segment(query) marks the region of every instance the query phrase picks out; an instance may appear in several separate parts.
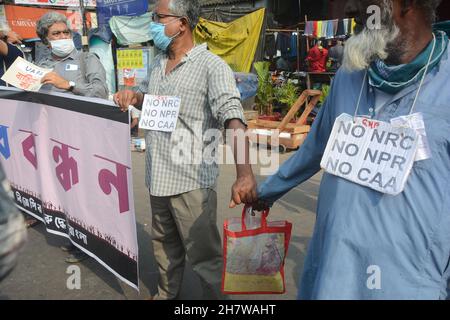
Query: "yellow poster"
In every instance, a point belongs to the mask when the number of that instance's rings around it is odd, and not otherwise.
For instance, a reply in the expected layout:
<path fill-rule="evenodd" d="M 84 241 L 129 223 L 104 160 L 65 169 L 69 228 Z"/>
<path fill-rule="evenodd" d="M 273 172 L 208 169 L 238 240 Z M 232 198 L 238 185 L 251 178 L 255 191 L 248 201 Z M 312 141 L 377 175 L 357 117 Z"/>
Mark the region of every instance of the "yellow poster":
<path fill-rule="evenodd" d="M 216 54 L 226 61 L 235 72 L 250 72 L 258 44 L 264 19 L 265 9 L 263 8 L 245 16 L 228 23 L 212 21 L 201 18 L 195 29 L 194 36 L 195 42 L 198 44 L 206 42 L 210 51 Z"/>
<path fill-rule="evenodd" d="M 127 50 L 129 49 L 125 50 L 118 50 L 117 53 L 117 65 L 118 69 L 140 69 L 144 67 L 143 55 L 143 51 L 139 49 Z"/>

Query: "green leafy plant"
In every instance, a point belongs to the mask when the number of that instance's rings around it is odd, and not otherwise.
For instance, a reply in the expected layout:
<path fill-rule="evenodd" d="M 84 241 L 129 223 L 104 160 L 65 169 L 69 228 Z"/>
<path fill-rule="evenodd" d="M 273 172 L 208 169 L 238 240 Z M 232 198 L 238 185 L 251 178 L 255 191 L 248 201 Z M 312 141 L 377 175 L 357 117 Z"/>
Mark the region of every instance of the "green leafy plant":
<path fill-rule="evenodd" d="M 322 92 L 319 102 L 323 105 L 330 92 L 330 86 L 328 85 L 322 85 Z"/>
<path fill-rule="evenodd" d="M 299 89 L 290 81 L 286 81 L 284 84 L 279 87 L 278 86 L 275 90 L 275 96 L 277 101 L 282 104 L 288 109 L 298 100 L 299 94 L 298 95 Z"/>
<path fill-rule="evenodd" d="M 272 79 L 269 70 L 270 62 L 255 62 L 254 67 L 257 73 L 258 79 L 258 88 L 256 98 L 256 102 L 258 106 L 260 115 L 272 115 L 273 111 L 273 102 L 275 97 Z"/>

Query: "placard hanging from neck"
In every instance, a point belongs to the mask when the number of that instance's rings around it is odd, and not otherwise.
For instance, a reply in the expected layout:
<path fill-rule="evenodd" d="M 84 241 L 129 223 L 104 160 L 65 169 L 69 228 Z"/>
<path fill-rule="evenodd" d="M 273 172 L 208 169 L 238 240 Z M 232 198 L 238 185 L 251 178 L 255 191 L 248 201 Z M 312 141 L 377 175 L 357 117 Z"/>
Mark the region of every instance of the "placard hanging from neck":
<path fill-rule="evenodd" d="M 360 117 L 355 117 L 344 113 L 336 119 L 321 162 L 321 167 L 329 173 L 386 194 L 397 195 L 403 191 L 414 162 L 419 140 L 417 132 L 411 128 L 395 127 L 388 123 Z"/>

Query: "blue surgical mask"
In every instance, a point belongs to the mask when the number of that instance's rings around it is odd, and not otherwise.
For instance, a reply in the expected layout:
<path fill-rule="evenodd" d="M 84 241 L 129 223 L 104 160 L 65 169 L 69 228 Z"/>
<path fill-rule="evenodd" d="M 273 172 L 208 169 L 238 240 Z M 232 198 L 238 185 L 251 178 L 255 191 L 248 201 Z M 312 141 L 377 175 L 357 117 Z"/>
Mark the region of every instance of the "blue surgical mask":
<path fill-rule="evenodd" d="M 165 26 L 171 23 L 180 19 L 182 19 L 180 17 L 179 19 L 175 19 L 166 24 L 159 23 L 153 22 L 150 23 L 150 30 L 153 40 L 154 43 L 157 48 L 165 52 L 167 51 L 170 45 L 174 38 L 176 38 L 180 33 L 180 32 L 171 37 L 167 36 L 165 33 Z"/>

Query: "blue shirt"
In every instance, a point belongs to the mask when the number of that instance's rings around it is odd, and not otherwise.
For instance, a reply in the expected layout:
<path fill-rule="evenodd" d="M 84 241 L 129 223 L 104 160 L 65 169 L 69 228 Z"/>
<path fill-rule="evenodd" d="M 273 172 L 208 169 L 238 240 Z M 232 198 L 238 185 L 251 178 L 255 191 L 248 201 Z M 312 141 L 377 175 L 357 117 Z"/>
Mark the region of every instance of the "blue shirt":
<path fill-rule="evenodd" d="M 301 299 L 441 299 L 447 297 L 447 285 L 450 278 L 450 69 L 449 50 L 447 49 L 440 63 L 427 76 L 417 102 L 416 111 L 423 113 L 425 125 L 433 158 L 415 163 L 403 193 L 396 196 L 386 195 L 324 172 L 320 188 L 315 229 L 309 246 L 298 296 Z M 307 138 L 301 148 L 258 188 L 259 197 L 273 203 L 290 190 L 310 178 L 320 170 L 320 162 L 335 120 L 342 113 L 354 114 L 365 72 L 346 73 L 342 70 L 337 73 L 333 82 L 330 95 L 318 115 Z M 374 119 L 388 122 L 393 118 L 408 114 L 415 96 L 418 84 L 406 88 L 394 96 L 381 108 L 375 110 L 375 90 L 365 83 L 359 115 L 369 115 Z"/>
<path fill-rule="evenodd" d="M 3 76 L 6 71 L 16 59 L 18 56 L 23 57 L 23 55 L 22 51 L 15 46 L 8 43 L 7 44 L 8 48 L 8 52 L 6 56 L 0 55 L 0 78 Z M 0 80 L 0 86 L 6 86 L 6 84 L 4 81 Z"/>

